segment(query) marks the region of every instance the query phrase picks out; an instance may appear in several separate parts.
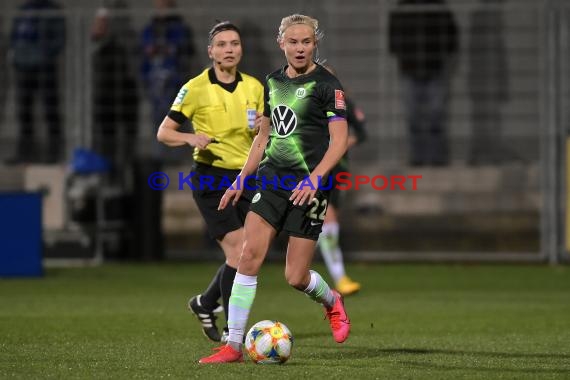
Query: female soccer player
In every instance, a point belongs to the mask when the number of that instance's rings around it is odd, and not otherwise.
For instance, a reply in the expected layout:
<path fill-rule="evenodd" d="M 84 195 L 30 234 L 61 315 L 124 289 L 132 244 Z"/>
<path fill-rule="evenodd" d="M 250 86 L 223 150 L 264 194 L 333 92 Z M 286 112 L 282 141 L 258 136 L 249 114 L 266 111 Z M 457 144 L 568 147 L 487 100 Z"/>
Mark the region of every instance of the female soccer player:
<path fill-rule="evenodd" d="M 226 191 L 220 202 L 220 210 L 238 203 L 241 197 L 243 186 L 238 186 L 245 176 L 253 174 L 256 169 L 259 189 L 253 199 L 245 223 L 245 240 L 229 304 L 229 342 L 212 355 L 201 359 L 199 363 L 229 363 L 242 361 L 242 341 L 257 287 L 257 275 L 273 239 L 282 230 L 289 235 L 286 259 L 285 276 L 288 283 L 324 306 L 335 341 L 341 343 L 349 337 L 350 325 L 340 294 L 331 288 L 316 271 L 309 270 L 327 207 L 327 192 L 317 188 L 322 183 L 326 183 L 326 176 L 347 150 L 347 137 L 346 106 L 342 87 L 336 77 L 314 61 L 314 54 L 320 34 L 317 20 L 304 15 L 295 14 L 282 18 L 277 40 L 288 64 L 267 77 L 264 116 L 255 120 L 260 130 L 253 144 L 246 163 L 234 185 Z M 285 178 L 293 180 L 292 187 Z M 270 116 L 274 128 L 269 123 Z"/>
<path fill-rule="evenodd" d="M 220 267 L 209 286 L 202 294 L 191 298 L 187 306 L 201 322 L 204 334 L 213 341 L 221 341 L 221 336 L 216 325 L 214 311 L 219 305 L 217 301 L 221 295 L 227 318 L 229 298 L 244 239 L 243 225 L 251 197 L 247 195 L 224 210 L 218 210 L 218 203 L 225 192 L 221 180 L 233 181 L 246 161 L 255 133 L 254 123 L 256 112 L 264 112 L 263 87 L 257 79 L 238 71 L 237 67 L 242 57 L 242 48 L 239 28 L 226 20 L 215 25 L 209 33 L 208 55 L 213 65 L 185 84 L 180 90 L 168 114 L 160 125 L 157 136 L 158 140 L 172 147 L 187 145 L 194 147 L 194 164 L 192 170 L 193 197 L 206 223 L 209 235 L 219 243 L 225 255 L 225 263 Z M 184 133 L 177 130 L 189 118 L 192 122 L 194 133 Z M 211 186 L 204 186 L 200 178 L 215 178 Z"/>

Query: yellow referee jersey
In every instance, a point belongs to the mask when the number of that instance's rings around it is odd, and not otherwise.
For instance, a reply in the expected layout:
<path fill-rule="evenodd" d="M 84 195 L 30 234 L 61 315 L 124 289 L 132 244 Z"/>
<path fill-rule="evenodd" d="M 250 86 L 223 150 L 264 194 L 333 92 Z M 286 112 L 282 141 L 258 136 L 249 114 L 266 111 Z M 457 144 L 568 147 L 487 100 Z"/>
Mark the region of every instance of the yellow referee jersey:
<path fill-rule="evenodd" d="M 217 143 L 210 143 L 205 150 L 194 149 L 194 161 L 216 167 L 233 170 L 242 168 L 247 158 L 254 136 L 254 131 L 248 125 L 248 109 L 251 118 L 254 112 L 263 112 L 263 86 L 256 78 L 239 72 L 237 76 L 238 85 L 232 93 L 226 90 L 217 82 L 213 73 L 208 72 L 214 69 L 208 68 L 185 84 L 180 90 L 171 108 L 172 111 L 180 112 L 191 120 L 195 133 L 202 133 L 215 139 Z"/>

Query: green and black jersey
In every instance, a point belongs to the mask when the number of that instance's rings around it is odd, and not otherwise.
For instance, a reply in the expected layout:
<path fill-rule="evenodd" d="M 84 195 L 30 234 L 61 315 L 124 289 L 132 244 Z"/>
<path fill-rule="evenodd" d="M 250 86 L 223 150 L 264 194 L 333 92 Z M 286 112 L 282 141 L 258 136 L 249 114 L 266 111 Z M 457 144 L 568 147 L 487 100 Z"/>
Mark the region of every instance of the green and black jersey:
<path fill-rule="evenodd" d="M 338 119 L 346 119 L 346 105 L 343 88 L 336 77 L 319 64 L 311 73 L 294 78 L 289 78 L 286 74 L 286 66 L 268 75 L 265 87 L 265 116 L 270 117 L 272 126 L 269 142 L 265 151 L 265 156 L 259 166 L 258 177 L 272 178 L 276 176 L 281 179 L 287 177 L 294 177 L 298 181 L 308 176 L 320 162 L 328 148 L 330 139 L 328 126 L 329 122 Z"/>

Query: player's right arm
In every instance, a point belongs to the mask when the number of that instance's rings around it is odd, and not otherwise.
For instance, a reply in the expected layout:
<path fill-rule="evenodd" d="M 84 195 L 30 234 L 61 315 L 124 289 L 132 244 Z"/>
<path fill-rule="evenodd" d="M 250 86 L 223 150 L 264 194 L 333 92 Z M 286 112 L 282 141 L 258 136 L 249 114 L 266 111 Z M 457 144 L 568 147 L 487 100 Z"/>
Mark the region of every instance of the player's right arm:
<path fill-rule="evenodd" d="M 259 128 L 259 132 L 254 139 L 245 164 L 240 173 L 240 177 L 245 177 L 254 173 L 257 169 L 263 157 L 264 152 L 268 142 L 271 128 L 270 125 L 270 118 L 258 113 L 256 120 L 256 128 Z"/>
<path fill-rule="evenodd" d="M 226 190 L 219 203 L 218 210 L 224 209 L 231 201 L 233 205 L 236 205 L 243 192 L 245 178 L 255 173 L 263 157 L 264 152 L 268 142 L 271 128 L 270 123 L 270 118 L 259 113 L 258 112 L 254 126 L 260 130 L 254 139 L 245 164 L 231 187 Z"/>
<path fill-rule="evenodd" d="M 159 127 L 157 134 L 157 140 L 168 146 L 173 147 L 188 145 L 201 149 L 205 149 L 208 144 L 212 142 L 212 138 L 204 134 L 198 133 L 199 134 L 179 132 L 178 129 L 180 128 L 181 124 L 177 122 L 168 116 L 166 116 Z"/>

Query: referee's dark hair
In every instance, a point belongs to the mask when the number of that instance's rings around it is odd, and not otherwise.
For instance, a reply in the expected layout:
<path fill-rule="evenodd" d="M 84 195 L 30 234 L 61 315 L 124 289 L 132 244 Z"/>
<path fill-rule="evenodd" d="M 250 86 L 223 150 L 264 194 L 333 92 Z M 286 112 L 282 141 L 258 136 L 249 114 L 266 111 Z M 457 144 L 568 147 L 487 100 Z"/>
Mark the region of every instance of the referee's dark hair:
<path fill-rule="evenodd" d="M 238 27 L 234 24 L 229 21 L 222 21 L 216 20 L 216 24 L 213 26 L 208 35 L 208 45 L 210 45 L 214 37 L 219 33 L 223 31 L 233 30 L 234 31 L 241 37 L 241 33 Z"/>

